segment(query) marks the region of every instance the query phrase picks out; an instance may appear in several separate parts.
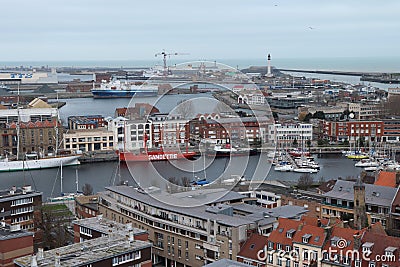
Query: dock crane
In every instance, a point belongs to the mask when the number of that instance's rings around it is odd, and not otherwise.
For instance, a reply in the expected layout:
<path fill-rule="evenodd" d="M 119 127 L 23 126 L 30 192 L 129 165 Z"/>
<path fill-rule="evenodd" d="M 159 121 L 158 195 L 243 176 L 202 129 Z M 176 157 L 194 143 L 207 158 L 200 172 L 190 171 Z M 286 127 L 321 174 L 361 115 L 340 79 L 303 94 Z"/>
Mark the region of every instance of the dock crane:
<path fill-rule="evenodd" d="M 167 59 L 167 55 L 168 57 L 178 55 L 188 55 L 188 53 L 176 53 L 178 52 L 171 53 L 167 53 L 164 49 L 162 52 L 158 53 L 155 54 L 155 57 L 159 56 L 163 56 L 163 63 L 164 71 L 163 75 L 166 76 L 168 75 Z"/>

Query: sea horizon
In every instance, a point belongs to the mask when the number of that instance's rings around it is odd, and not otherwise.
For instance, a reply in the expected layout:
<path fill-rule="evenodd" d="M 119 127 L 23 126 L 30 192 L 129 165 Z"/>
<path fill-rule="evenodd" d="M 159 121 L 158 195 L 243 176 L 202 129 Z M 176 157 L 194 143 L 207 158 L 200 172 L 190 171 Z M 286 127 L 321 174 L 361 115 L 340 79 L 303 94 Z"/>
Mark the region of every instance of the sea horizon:
<path fill-rule="evenodd" d="M 399 66 L 400 57 L 345 57 L 307 58 L 276 58 L 272 57 L 271 61 L 271 65 L 276 68 L 281 69 L 321 70 L 369 72 L 396 72 L 400 73 L 400 64 Z M 134 59 L 114 60 L 110 59 L 102 60 L 29 60 L 23 61 L 19 60 L 13 61 L 0 61 L 0 69 L 23 66 L 35 68 L 46 67 L 54 67 L 58 68 L 62 67 L 81 68 L 148 68 L 163 64 L 162 58 L 146 59 Z M 254 66 L 266 66 L 267 62 L 266 58 L 248 59 L 239 58 L 235 59 L 190 59 L 182 57 L 183 58 L 172 58 L 167 61 L 168 65 L 182 64 L 197 61 L 207 61 L 221 63 L 236 68 L 242 69 Z"/>

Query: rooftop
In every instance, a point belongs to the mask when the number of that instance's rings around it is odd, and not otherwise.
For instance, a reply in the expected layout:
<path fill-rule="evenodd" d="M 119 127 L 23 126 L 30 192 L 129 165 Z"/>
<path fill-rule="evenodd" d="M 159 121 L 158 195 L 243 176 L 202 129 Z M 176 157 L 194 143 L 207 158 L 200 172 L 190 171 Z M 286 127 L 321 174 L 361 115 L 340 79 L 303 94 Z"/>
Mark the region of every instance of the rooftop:
<path fill-rule="evenodd" d="M 0 241 L 13 239 L 28 236 L 33 236 L 34 233 L 32 232 L 25 231 L 20 229 L 19 225 L 13 225 L 3 224 L 3 222 L 1 226 L 0 224 Z M 33 238 L 32 240 L 32 247 L 33 245 Z"/>
<path fill-rule="evenodd" d="M 44 193 L 32 190 L 31 186 L 27 185 L 20 188 L 15 187 L 9 188 L 11 189 L 1 190 L 0 193 L 0 202 L 10 201 L 13 200 L 28 197 L 26 196 L 32 197 L 36 196 L 40 196 Z"/>
<path fill-rule="evenodd" d="M 203 266 L 208 267 L 247 267 L 250 265 L 242 263 L 235 261 L 227 259 L 223 259 L 216 261 L 212 263 Z"/>
<path fill-rule="evenodd" d="M 101 233 L 108 234 L 110 234 L 110 230 L 113 234 L 119 234 L 122 236 L 126 236 L 129 231 L 133 231 L 133 235 L 138 235 L 146 233 L 146 231 L 137 228 L 133 228 L 131 223 L 124 224 L 120 223 L 105 218 L 101 215 L 96 216 L 98 217 L 94 217 L 83 219 L 73 221 L 73 224 L 86 227 Z"/>
<path fill-rule="evenodd" d="M 37 267 L 55 266 L 55 260 L 59 255 L 61 266 L 84 266 L 105 259 L 114 257 L 120 255 L 141 250 L 145 248 L 151 247 L 151 243 L 137 240 L 133 241 L 129 241 L 124 237 L 117 237 L 113 238 L 107 237 L 98 237 L 100 238 L 93 239 L 79 243 L 74 244 L 43 252 L 43 258 L 37 257 Z M 28 267 L 32 266 L 32 256 L 24 256 L 13 261 L 17 266 Z"/>
<path fill-rule="evenodd" d="M 224 225 L 236 227 L 253 223 L 264 219 L 263 214 L 253 210 L 249 210 L 250 214 L 246 216 L 219 214 L 207 211 L 210 206 L 202 204 L 200 205 L 195 201 L 201 199 L 201 203 L 207 203 L 207 197 L 210 204 L 217 204 L 228 199 L 241 199 L 244 197 L 236 192 L 231 192 L 225 189 L 202 189 L 180 193 L 175 196 L 156 190 L 151 194 L 133 187 L 127 186 L 112 186 L 110 187 L 106 187 L 106 190 L 117 193 L 140 202 L 157 208 L 184 215 L 206 220 L 215 220 Z M 232 205 L 233 210 L 246 208 L 250 209 L 252 205 L 243 206 L 235 204 L 236 205 Z M 99 195 L 108 201 L 115 201 L 117 200 L 109 198 L 107 192 L 103 192 Z M 187 207 L 177 206 L 182 203 L 186 203 Z M 160 198 L 167 201 L 159 201 Z M 176 205 L 166 204 L 168 203 L 173 203 Z M 188 205 L 192 203 L 192 206 Z"/>
<path fill-rule="evenodd" d="M 381 206 L 391 206 L 392 201 L 396 195 L 397 189 L 391 187 L 374 185 L 368 184 L 364 184 L 365 188 L 365 200 L 366 204 L 371 204 Z M 353 187 L 355 184 L 355 182 L 340 180 L 338 180 L 332 190 L 322 195 L 325 197 L 330 197 L 336 199 L 342 199 L 352 201 L 354 201 L 354 191 Z"/>

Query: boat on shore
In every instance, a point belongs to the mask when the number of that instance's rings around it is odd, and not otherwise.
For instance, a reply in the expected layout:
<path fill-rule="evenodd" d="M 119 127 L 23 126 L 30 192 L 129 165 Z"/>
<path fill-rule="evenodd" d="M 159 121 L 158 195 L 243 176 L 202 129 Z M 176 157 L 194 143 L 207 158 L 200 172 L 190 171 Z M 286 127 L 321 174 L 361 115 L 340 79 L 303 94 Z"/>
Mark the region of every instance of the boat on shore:
<path fill-rule="evenodd" d="M 158 92 L 158 88 L 153 86 L 143 84 L 141 85 L 133 84 L 126 82 L 123 83 L 119 80 L 114 80 L 107 82 L 103 80 L 99 88 L 93 88 L 91 91 L 94 98 L 129 98 L 134 96 L 143 97 L 148 97 L 157 96 Z"/>

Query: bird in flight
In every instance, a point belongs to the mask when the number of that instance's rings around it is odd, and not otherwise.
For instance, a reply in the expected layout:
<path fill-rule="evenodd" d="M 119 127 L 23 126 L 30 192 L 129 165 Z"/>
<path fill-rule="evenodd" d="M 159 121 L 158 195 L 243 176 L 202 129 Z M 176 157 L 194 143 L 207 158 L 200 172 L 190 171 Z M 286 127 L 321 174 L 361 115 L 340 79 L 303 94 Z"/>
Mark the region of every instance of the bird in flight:
<path fill-rule="evenodd" d="M 316 28 L 309 26 L 309 30 L 310 29 L 312 30 Z"/>

